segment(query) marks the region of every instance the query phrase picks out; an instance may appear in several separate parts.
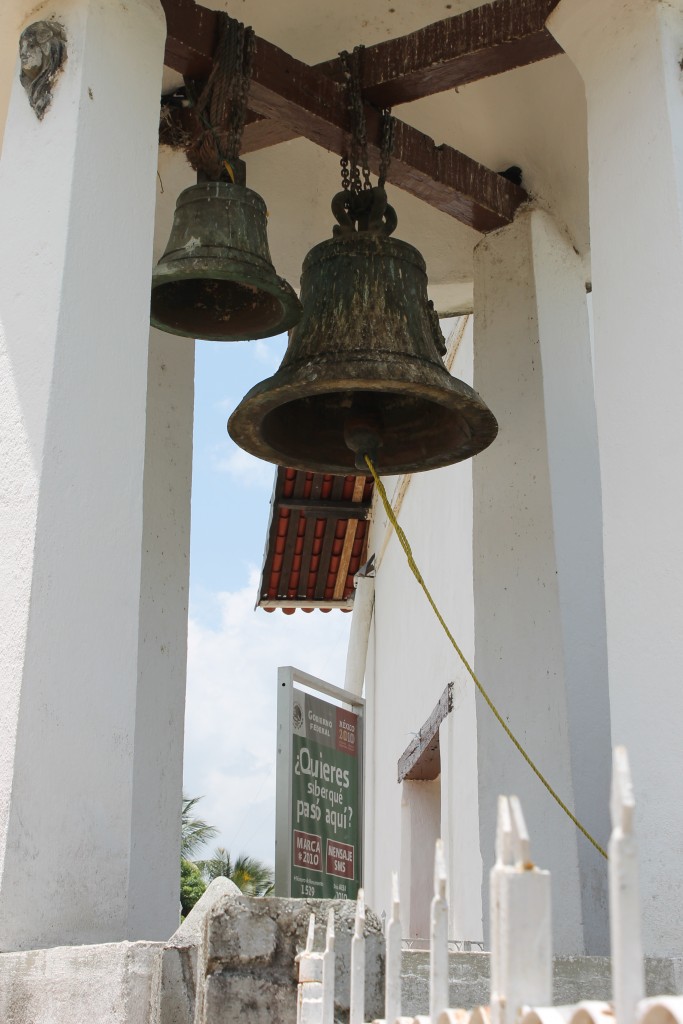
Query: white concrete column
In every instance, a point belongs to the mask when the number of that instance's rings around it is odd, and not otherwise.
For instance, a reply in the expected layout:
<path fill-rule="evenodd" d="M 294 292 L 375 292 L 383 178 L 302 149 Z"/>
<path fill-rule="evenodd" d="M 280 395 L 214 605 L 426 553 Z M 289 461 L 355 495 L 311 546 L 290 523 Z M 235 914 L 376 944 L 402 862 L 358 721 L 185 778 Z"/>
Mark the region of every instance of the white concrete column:
<path fill-rule="evenodd" d="M 169 936 L 178 925 L 178 901 L 187 643 L 195 342 L 152 329 L 149 338 L 145 455 L 143 497 L 143 527 L 137 703 L 136 707 L 128 937 Z M 154 243 L 154 261 L 161 256 L 167 243 L 178 194 L 197 180 L 183 153 L 162 146 L 159 155 Z"/>
<path fill-rule="evenodd" d="M 456 668 L 454 684 L 454 709 L 442 722 L 439 728 L 441 771 L 441 832 L 447 864 L 448 884 L 449 938 L 479 941 L 483 940 L 481 876 L 482 864 L 479 842 L 477 763 L 477 728 L 474 686 L 464 672 Z"/>
<path fill-rule="evenodd" d="M 67 32 L 68 59 L 55 86 L 53 104 L 38 122 L 15 72 L 0 165 L 0 421 L 0 593 L 2 702 L 0 706 L 0 950 L 121 939 L 130 935 L 132 894 L 139 890 L 131 830 L 141 783 L 143 735 L 136 733 L 136 713 L 144 702 L 139 652 L 154 630 L 140 631 L 140 610 L 145 604 L 143 493 L 147 387 L 149 290 L 151 276 L 158 110 L 165 28 L 159 0 L 66 0 L 41 6 L 39 18 L 57 17 Z M 150 938 L 159 938 L 160 914 L 149 913 Z M 160 729 L 168 726 L 166 708 L 159 706 Z M 156 888 L 146 896 L 149 908 L 160 900 Z M 25 3 L 26 20 L 37 17 Z"/>
<path fill-rule="evenodd" d="M 681 457 L 683 356 L 683 90 L 681 86 L 683 47 L 683 5 L 680 0 L 562 0 L 548 26 L 580 71 L 586 88 L 589 160 L 590 220 L 595 346 L 595 378 L 604 517 L 605 586 L 610 696 L 613 743 L 628 746 L 638 807 L 645 952 L 650 955 L 680 954 L 683 943 L 683 918 L 671 909 L 683 903 L 680 856 L 683 845 L 683 805 L 680 798 L 680 778 L 683 771 L 682 631 L 683 591 L 683 461 Z"/>
<path fill-rule="evenodd" d="M 374 592 L 375 584 L 374 577 L 357 576 L 355 580 L 355 592 L 351 626 L 347 652 L 345 679 L 344 687 L 360 697 L 363 690 L 369 641 L 374 605 Z"/>
<path fill-rule="evenodd" d="M 581 264 L 571 245 L 546 213 L 535 210 L 522 212 L 513 224 L 484 238 L 475 249 L 475 386 L 499 418 L 500 434 L 492 447 L 474 460 L 474 549 L 475 667 L 514 732 L 558 792 L 601 843 L 609 834 L 608 806 L 610 761 L 602 570 L 600 490 L 587 309 Z M 481 699 L 477 698 L 480 839 L 486 877 L 494 861 L 497 795 L 504 790 L 519 795 L 537 841 L 536 857 L 554 874 L 554 943 L 558 953 L 606 953 L 608 940 L 605 862 L 570 822 L 530 770 Z"/>

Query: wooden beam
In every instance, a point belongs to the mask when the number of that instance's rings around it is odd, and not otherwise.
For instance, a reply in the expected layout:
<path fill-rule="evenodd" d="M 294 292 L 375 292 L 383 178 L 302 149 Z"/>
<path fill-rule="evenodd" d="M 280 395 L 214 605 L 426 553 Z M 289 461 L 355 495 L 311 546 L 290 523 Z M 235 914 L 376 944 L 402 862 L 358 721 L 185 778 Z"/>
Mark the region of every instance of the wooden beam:
<path fill-rule="evenodd" d="M 343 598 L 357 530 L 358 523 L 356 519 L 349 518 L 347 525 L 333 596 L 336 601 Z M 359 476 L 355 481 L 352 498 L 352 503 L 357 503 L 361 501 L 365 485 L 365 477 Z"/>
<path fill-rule="evenodd" d="M 446 687 L 433 711 L 399 759 L 398 764 L 398 783 L 405 779 L 412 780 L 433 780 L 440 774 L 440 758 L 439 727 L 441 723 L 453 709 L 453 691 L 454 685 L 451 681 Z"/>
<path fill-rule="evenodd" d="M 545 27 L 545 21 L 560 0 L 494 0 L 490 3 L 431 24 L 406 35 L 390 39 L 365 48 L 362 87 L 367 98 L 377 106 L 392 106 L 451 89 L 559 54 L 562 49 Z M 167 19 L 166 64 L 189 78 L 205 78 L 211 69 L 217 31 L 216 12 L 194 4 L 193 0 L 161 0 Z M 339 82 L 343 82 L 343 70 L 339 57 L 316 65 L 315 69 Z"/>
<path fill-rule="evenodd" d="M 528 197 L 525 191 L 472 159 L 445 145 L 436 146 L 432 138 L 397 120 L 394 135 L 394 148 L 387 180 L 482 233 L 511 222 L 516 210 Z M 257 37 L 255 48 L 250 96 L 250 109 L 341 156 L 349 151 L 350 127 L 345 86 L 297 60 L 269 42 Z M 184 0 L 161 0 L 166 11 L 172 45 L 167 48 L 167 60 L 177 60 L 176 69 L 184 73 L 202 47 L 208 47 L 210 39 L 215 39 L 215 13 Z M 376 174 L 379 168 L 381 136 L 381 116 L 376 108 L 365 103 L 369 165 Z M 196 20 L 196 32 L 192 31 L 192 17 Z"/>
<path fill-rule="evenodd" d="M 362 87 L 365 97 L 378 107 L 392 106 L 451 89 L 545 59 L 564 52 L 545 26 L 545 21 L 560 0 L 495 0 L 484 5 L 426 26 L 407 35 L 387 40 L 366 48 L 363 57 Z M 337 58 L 315 67 L 338 81 L 344 81 L 341 61 Z"/>
<path fill-rule="evenodd" d="M 358 503 L 354 501 L 328 502 L 322 499 L 316 500 L 312 499 L 282 498 L 279 503 L 280 508 L 295 510 L 301 512 L 309 517 L 318 518 L 326 518 L 333 517 L 337 519 L 351 518 L 356 519 L 369 519 L 371 514 L 371 505 L 367 503 Z"/>
<path fill-rule="evenodd" d="M 167 36 L 164 63 L 187 78 L 202 79 L 207 77 L 211 70 L 218 32 L 218 20 L 215 11 L 197 5 L 191 0 L 161 0 L 167 23 Z"/>
<path fill-rule="evenodd" d="M 492 230 L 511 222 L 518 207 L 529 198 L 525 191 L 467 156 L 445 145 L 437 147 L 432 139 L 403 122 L 396 121 L 392 159 L 386 180 L 481 232 Z M 346 92 L 344 87 L 292 57 L 269 42 L 257 38 L 249 104 L 257 112 L 285 124 L 310 140 L 341 156 L 349 151 L 351 138 Z M 369 164 L 374 173 L 379 171 L 382 124 L 381 114 L 369 104 L 365 104 Z"/>

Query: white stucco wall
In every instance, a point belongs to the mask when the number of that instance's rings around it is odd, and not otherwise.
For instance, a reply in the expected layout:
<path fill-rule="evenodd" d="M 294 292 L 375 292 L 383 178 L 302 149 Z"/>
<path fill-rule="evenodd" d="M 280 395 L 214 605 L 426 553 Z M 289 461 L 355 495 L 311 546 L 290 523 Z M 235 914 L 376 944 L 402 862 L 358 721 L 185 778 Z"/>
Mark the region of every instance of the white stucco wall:
<path fill-rule="evenodd" d="M 441 833 L 446 845 L 450 871 L 451 935 L 455 938 L 481 939 L 481 872 L 476 783 L 476 729 L 474 699 L 471 685 L 409 569 L 404 554 L 394 535 L 390 538 L 382 555 L 387 525 L 383 509 L 377 507 L 371 529 L 368 550 L 380 557 L 375 583 L 375 607 L 366 672 L 366 696 L 370 706 L 368 746 L 368 825 L 366 853 L 366 885 L 369 903 L 378 911 L 390 911 L 390 871 L 401 866 L 402 788 L 397 781 L 397 760 L 430 714 L 449 681 L 455 683 L 455 709 L 442 727 Z M 436 600 L 468 656 L 473 656 L 472 555 L 472 463 L 466 463 L 410 478 L 399 517 L 413 547 L 415 558 Z M 472 376 L 472 321 L 468 323 L 451 372 L 470 383 Z M 391 498 L 398 481 L 386 480 L 387 491 Z M 401 879 L 402 894 L 408 906 L 406 878 Z"/>
<path fill-rule="evenodd" d="M 645 952 L 654 955 L 680 954 L 683 943 L 681 851 L 683 847 L 683 806 L 679 794 L 683 765 L 683 701 L 681 693 L 683 582 L 683 462 L 680 449 L 683 297 L 683 105 L 681 58 L 683 51 L 683 4 L 678 0 L 632 0 L 627 5 L 617 0 L 562 0 L 548 25 L 583 77 L 587 99 L 596 394 L 604 516 L 605 588 L 612 742 L 627 745 L 635 790 L 639 839 Z"/>
<path fill-rule="evenodd" d="M 15 75 L 0 166 L 0 253 L 4 270 L 0 286 L 0 525 L 4 541 L 0 558 L 1 676 L 0 845 L 0 949 L 14 949 L 135 937 L 166 938 L 177 924 L 177 882 L 162 851 L 173 826 L 170 853 L 176 874 L 180 752 L 168 774 L 173 798 L 160 797 L 158 784 L 169 768 L 168 746 L 179 742 L 183 703 L 170 715 L 162 695 L 180 691 L 184 669 L 183 596 L 170 612 L 171 653 L 166 659 L 150 653 L 160 637 L 161 602 L 175 591 L 188 566 L 160 566 L 161 553 L 174 560 L 189 526 L 187 446 L 179 454 L 168 441 L 176 427 L 188 432 L 191 424 L 191 385 L 179 403 L 154 385 L 163 380 L 162 359 L 148 360 L 148 324 L 157 155 L 157 125 L 165 26 L 158 0 L 125 3 L 71 0 L 39 8 L 42 17 L 58 14 L 67 31 L 69 55 L 44 121 L 38 122 Z M 158 449 L 153 469 L 144 463 L 147 433 Z M 168 486 L 168 471 L 175 461 L 179 466 L 176 491 Z M 185 377 L 192 381 L 191 362 L 184 353 Z"/>
<path fill-rule="evenodd" d="M 590 339 L 582 266 L 569 240 L 545 212 L 522 211 L 512 225 L 484 237 L 475 250 L 475 385 L 496 412 L 500 429 L 496 442 L 474 461 L 474 586 L 476 649 L 475 668 L 508 724 L 565 802 L 604 845 L 609 832 L 610 744 L 602 568 L 600 488 L 590 362 Z M 478 700 L 480 828 L 485 869 L 493 865 L 497 794 L 512 791 L 522 799 L 537 863 L 552 871 L 554 883 L 554 938 L 557 953 L 607 952 L 606 864 L 540 784 L 482 701 Z"/>

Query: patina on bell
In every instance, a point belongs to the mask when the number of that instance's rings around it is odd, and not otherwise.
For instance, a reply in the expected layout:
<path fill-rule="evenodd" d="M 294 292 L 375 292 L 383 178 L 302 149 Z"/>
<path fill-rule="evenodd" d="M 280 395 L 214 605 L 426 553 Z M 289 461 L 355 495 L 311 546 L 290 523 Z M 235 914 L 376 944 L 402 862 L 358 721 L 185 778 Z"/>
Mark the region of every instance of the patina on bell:
<path fill-rule="evenodd" d="M 302 275 L 303 318 L 291 333 L 287 352 L 276 374 L 252 388 L 229 419 L 228 430 L 233 440 L 252 455 L 289 467 L 333 474 L 370 473 L 363 457 L 367 451 L 380 473 L 388 475 L 429 470 L 469 458 L 486 448 L 497 435 L 497 421 L 473 388 L 449 374 L 442 361 L 445 347 L 437 316 L 428 298 L 425 262 L 414 246 L 388 236 L 397 223 L 393 209 L 387 206 L 384 189 L 372 189 L 370 212 L 358 220 L 358 231 L 341 208 L 345 192 L 336 196 L 332 207 L 340 223 L 333 238 L 315 246 L 305 258 Z"/>
<path fill-rule="evenodd" d="M 265 203 L 259 195 L 244 185 L 220 181 L 208 181 L 187 188 L 178 199 L 168 246 L 152 274 L 151 324 L 161 330 L 186 337 L 227 341 L 263 338 L 282 333 L 294 325 L 301 315 L 301 306 L 291 286 L 276 274 L 271 261 L 266 232 L 267 213 Z"/>

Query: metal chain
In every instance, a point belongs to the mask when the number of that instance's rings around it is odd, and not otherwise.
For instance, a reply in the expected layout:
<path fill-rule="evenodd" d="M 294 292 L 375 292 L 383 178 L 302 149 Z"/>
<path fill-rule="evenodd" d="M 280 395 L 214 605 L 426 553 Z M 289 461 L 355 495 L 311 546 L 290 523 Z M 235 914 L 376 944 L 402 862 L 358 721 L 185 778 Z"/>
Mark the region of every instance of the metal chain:
<path fill-rule="evenodd" d="M 340 56 L 347 84 L 348 103 L 351 127 L 351 141 L 349 154 L 340 159 L 342 189 L 357 195 L 372 188 L 370 177 L 365 110 L 362 92 L 362 59 L 364 48 L 361 44 L 355 47 L 351 55 L 346 51 L 341 51 Z M 382 114 L 382 132 L 378 186 L 384 188 L 391 159 L 395 120 L 391 115 L 390 109 L 383 109 Z"/>
<path fill-rule="evenodd" d="M 382 137 L 381 142 L 378 184 L 379 188 L 384 188 L 391 160 L 394 136 L 395 120 L 392 116 L 389 108 L 385 108 L 382 112 Z"/>
<path fill-rule="evenodd" d="M 351 54 L 346 51 L 341 51 L 340 56 L 347 84 L 347 90 L 351 127 L 351 143 L 348 157 L 344 156 L 341 161 L 342 171 L 342 187 L 356 194 L 372 188 L 368 163 L 366 124 L 365 113 L 361 87 L 362 71 L 361 63 L 364 46 L 356 46 Z"/>

